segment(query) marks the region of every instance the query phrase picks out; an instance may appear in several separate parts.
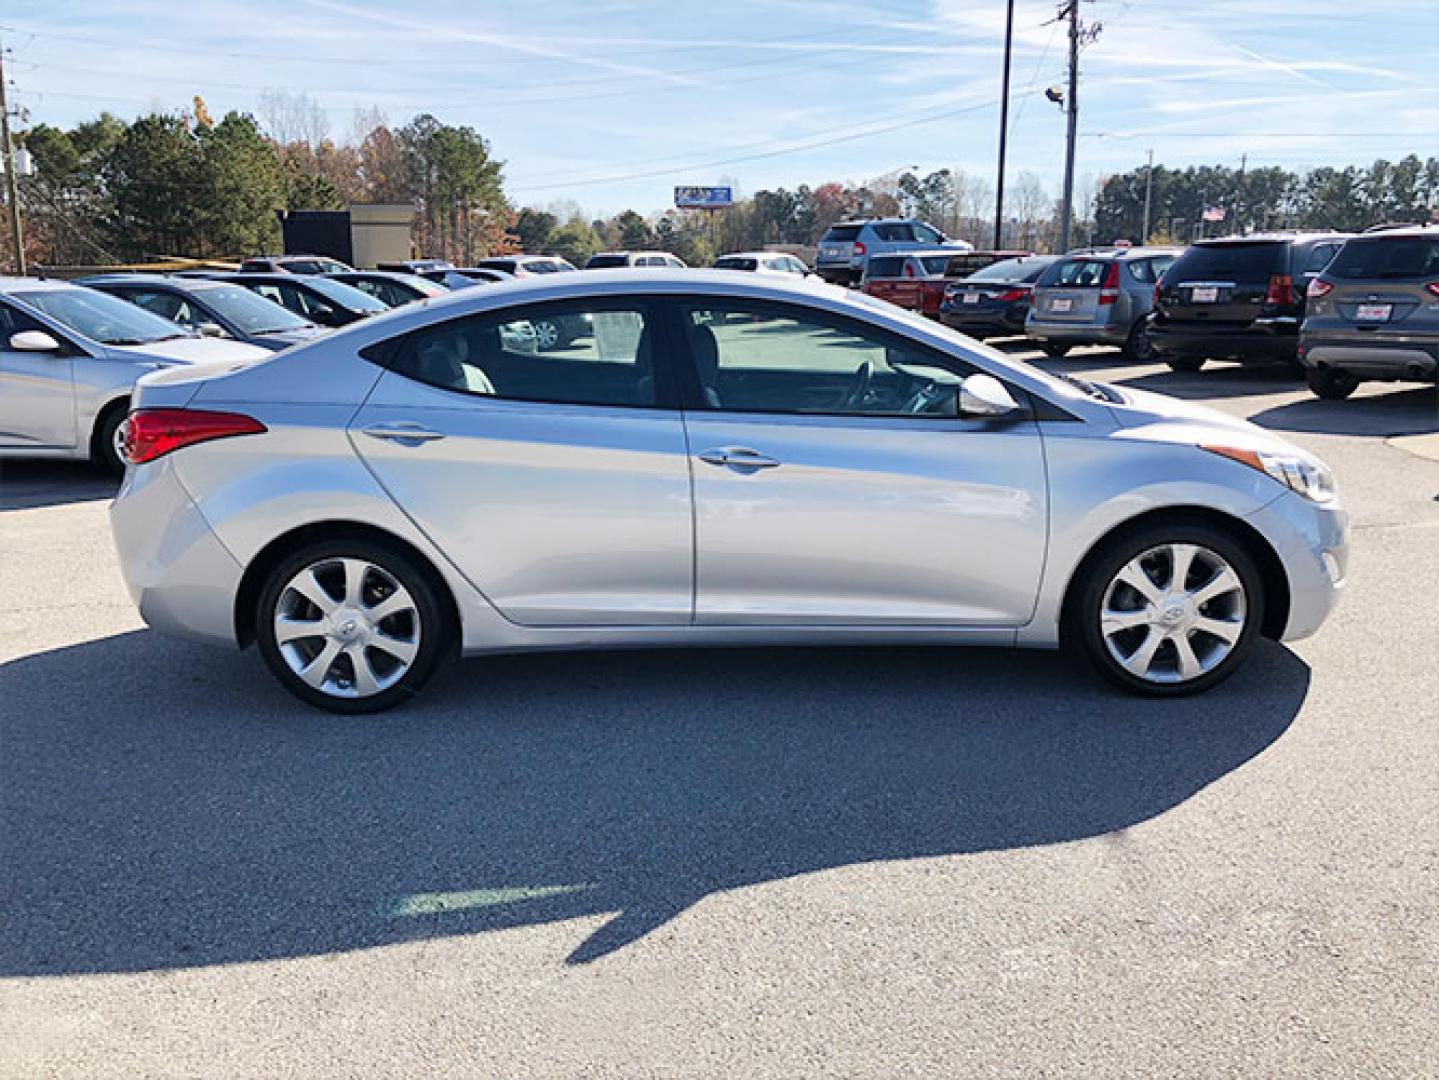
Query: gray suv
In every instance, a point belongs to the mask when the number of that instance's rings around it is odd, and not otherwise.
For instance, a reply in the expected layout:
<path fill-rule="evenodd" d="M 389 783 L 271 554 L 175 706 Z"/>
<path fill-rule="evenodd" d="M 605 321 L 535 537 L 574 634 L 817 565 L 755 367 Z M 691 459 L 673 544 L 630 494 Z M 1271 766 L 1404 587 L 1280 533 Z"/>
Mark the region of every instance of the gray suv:
<path fill-rule="evenodd" d="M 1077 344 L 1121 346 L 1127 359 L 1139 361 L 1152 360 L 1155 351 L 1149 339 L 1147 317 L 1153 306 L 1156 283 L 1179 254 L 1175 249 L 1141 247 L 1070 254 L 1054 263 L 1039 277 L 1032 292 L 1024 329 L 1027 336 L 1037 341 L 1048 356 L 1060 357 Z"/>
<path fill-rule="evenodd" d="M 1435 382 L 1439 366 L 1439 228 L 1414 227 L 1371 233 L 1349 239 L 1328 267 L 1310 282 L 1298 353 L 1311 390 L 1323 399 L 1347 398 L 1362 380 Z"/>
<path fill-rule="evenodd" d="M 845 286 L 858 286 L 869 261 L 872 256 L 915 250 L 940 248 L 957 252 L 972 251 L 974 246 L 963 241 L 953 241 L 932 226 L 914 219 L 866 219 L 840 222 L 831 226 L 820 240 L 814 270 L 817 275 L 829 283 Z"/>

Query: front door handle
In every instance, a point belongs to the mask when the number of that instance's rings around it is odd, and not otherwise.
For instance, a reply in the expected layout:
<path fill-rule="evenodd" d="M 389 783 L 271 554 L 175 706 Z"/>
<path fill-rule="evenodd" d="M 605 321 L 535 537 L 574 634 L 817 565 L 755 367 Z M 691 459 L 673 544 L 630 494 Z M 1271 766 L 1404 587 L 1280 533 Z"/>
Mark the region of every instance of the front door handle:
<path fill-rule="evenodd" d="M 412 422 L 391 422 L 372 425 L 361 429 L 363 434 L 369 437 L 393 442 L 408 446 L 417 446 L 427 442 L 446 438 L 444 433 L 432 430 Z"/>
<path fill-rule="evenodd" d="M 743 470 L 747 469 L 752 470 L 778 467 L 781 463 L 779 460 L 766 456 L 751 448 L 731 446 L 711 449 L 700 452 L 697 457 L 709 464 L 719 466 L 727 466 Z"/>

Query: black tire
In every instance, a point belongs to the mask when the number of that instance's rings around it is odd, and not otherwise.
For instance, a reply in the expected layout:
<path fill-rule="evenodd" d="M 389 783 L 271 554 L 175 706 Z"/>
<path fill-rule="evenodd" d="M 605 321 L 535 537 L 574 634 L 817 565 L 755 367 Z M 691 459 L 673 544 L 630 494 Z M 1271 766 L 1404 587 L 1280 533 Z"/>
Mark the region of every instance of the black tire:
<path fill-rule="evenodd" d="M 128 402 L 108 407 L 99 420 L 93 433 L 91 449 L 91 461 L 115 477 L 122 476 L 127 465 L 116 444 L 118 432 L 128 415 Z"/>
<path fill-rule="evenodd" d="M 1198 373 L 1205 365 L 1206 361 L 1205 357 L 1185 356 L 1166 357 L 1165 363 L 1176 373 Z"/>
<path fill-rule="evenodd" d="M 1046 355 L 1052 358 L 1062 358 L 1067 355 L 1072 346 L 1066 344 L 1043 342 L 1040 346 L 1042 352 Z"/>
<path fill-rule="evenodd" d="M 1123 357 L 1132 362 L 1143 363 L 1150 362 L 1156 358 L 1156 352 L 1154 346 L 1148 335 L 1148 329 L 1146 321 L 1142 318 L 1137 320 L 1131 329 L 1122 350 Z"/>
<path fill-rule="evenodd" d="M 1348 372 L 1331 368 L 1307 369 L 1306 380 L 1311 391 L 1322 400 L 1342 400 L 1347 398 L 1358 388 L 1359 380 Z"/>
<path fill-rule="evenodd" d="M 449 653 L 454 636 L 432 572 L 399 547 L 366 540 L 344 538 L 307 543 L 282 559 L 269 573 L 260 592 L 255 613 L 255 638 L 262 656 L 280 683 L 295 696 L 317 708 L 339 714 L 359 714 L 383 711 L 412 698 L 430 680 L 441 659 Z M 368 697 L 342 696 L 342 689 L 331 691 L 316 688 L 297 674 L 276 638 L 275 621 L 282 598 L 293 604 L 293 597 L 284 597 L 293 578 L 307 568 L 343 559 L 361 560 L 393 579 L 408 592 L 413 604 L 413 623 L 408 623 L 409 613 L 398 615 L 400 634 L 416 638 L 419 645 L 409 666 L 396 681 Z M 343 684 L 346 665 L 354 662 L 336 656 L 326 669 L 337 672 L 336 684 Z M 363 579 L 384 599 L 386 582 L 377 574 Z M 325 647 L 330 639 L 316 636 L 304 641 Z M 387 658 L 385 651 L 366 647 L 367 656 L 377 651 Z M 377 625 L 382 627 L 390 620 L 382 618 Z M 325 591 L 334 600 L 334 590 Z"/>
<path fill-rule="evenodd" d="M 1229 677 L 1248 658 L 1263 623 L 1265 603 L 1262 576 L 1246 547 L 1228 533 L 1210 525 L 1180 519 L 1171 524 L 1157 523 L 1106 541 L 1080 571 L 1084 576 L 1072 584 L 1071 601 L 1066 610 L 1065 643 L 1079 648 L 1104 677 L 1129 692 L 1145 696 L 1172 697 L 1201 693 Z M 1101 614 L 1109 586 L 1125 566 L 1144 555 L 1174 544 L 1194 544 L 1225 561 L 1241 583 L 1244 608 L 1242 628 L 1226 654 L 1211 653 L 1218 658 L 1213 667 L 1186 681 L 1152 681 L 1128 671 L 1112 653 L 1101 629 Z M 1175 668 L 1179 663 L 1173 642 L 1162 642 L 1153 654 L 1162 676 L 1171 659 Z M 1219 638 L 1211 638 L 1201 630 L 1189 630 L 1185 636 L 1198 632 L 1201 646 L 1213 648 L 1222 644 Z M 1204 561 L 1196 556 L 1191 574 L 1203 575 Z M 1221 617 L 1223 613 L 1202 605 L 1197 611 Z M 1209 603 L 1232 602 L 1233 592 Z M 1135 627 L 1134 635 L 1149 634 L 1148 627 Z"/>

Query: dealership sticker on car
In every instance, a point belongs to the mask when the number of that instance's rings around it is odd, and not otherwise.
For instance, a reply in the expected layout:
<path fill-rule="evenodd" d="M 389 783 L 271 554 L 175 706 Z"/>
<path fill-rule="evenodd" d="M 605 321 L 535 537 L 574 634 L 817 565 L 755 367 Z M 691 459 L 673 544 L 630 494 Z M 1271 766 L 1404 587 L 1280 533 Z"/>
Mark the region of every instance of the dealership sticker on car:
<path fill-rule="evenodd" d="M 1051 303 L 1050 310 L 1054 312 L 1069 312 L 1072 308 L 1072 298 L 1054 298 Z"/>
<path fill-rule="evenodd" d="M 1215 303 L 1218 299 L 1218 287 L 1197 287 L 1192 289 L 1191 294 L 1191 302 L 1198 303 Z"/>
<path fill-rule="evenodd" d="M 1393 304 L 1359 304 L 1356 311 L 1356 319 L 1364 321 L 1388 321 L 1392 312 Z"/>

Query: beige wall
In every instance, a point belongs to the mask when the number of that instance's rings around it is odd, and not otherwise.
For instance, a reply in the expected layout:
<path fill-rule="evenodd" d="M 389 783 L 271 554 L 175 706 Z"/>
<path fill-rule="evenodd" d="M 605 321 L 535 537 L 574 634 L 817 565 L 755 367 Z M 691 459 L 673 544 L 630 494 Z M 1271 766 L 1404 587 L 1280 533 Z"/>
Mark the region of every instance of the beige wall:
<path fill-rule="evenodd" d="M 413 206 L 406 204 L 351 204 L 348 209 L 350 215 L 353 261 L 357 268 L 373 268 L 379 262 L 407 260 L 412 257 L 411 228 L 414 216 Z"/>

